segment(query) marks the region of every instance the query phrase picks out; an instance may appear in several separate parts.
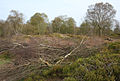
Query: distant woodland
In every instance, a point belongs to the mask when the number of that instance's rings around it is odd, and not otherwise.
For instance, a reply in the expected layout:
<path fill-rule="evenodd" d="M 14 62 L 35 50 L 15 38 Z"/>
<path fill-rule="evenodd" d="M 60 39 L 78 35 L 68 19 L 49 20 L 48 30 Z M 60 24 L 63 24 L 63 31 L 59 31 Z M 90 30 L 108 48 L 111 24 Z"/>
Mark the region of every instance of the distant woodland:
<path fill-rule="evenodd" d="M 38 35 L 54 33 L 68 34 L 85 35 L 109 36 L 116 36 L 120 35 L 120 21 L 119 21 L 115 19 L 116 11 L 112 5 L 108 3 L 97 3 L 93 5 L 91 5 L 89 6 L 86 13 L 86 17 L 85 17 L 83 22 L 82 23 L 78 28 L 76 25 L 76 21 L 73 19 L 75 18 L 64 16 L 65 15 L 61 16 L 55 17 L 55 19 L 49 22 L 49 20 L 47 14 L 43 13 L 36 13 L 26 22 L 25 22 L 23 13 L 21 13 L 15 10 L 11 10 L 9 15 L 7 19 L 5 20 L 0 20 L 0 36 L 3 37 L 9 37 L 13 35 L 23 34 L 30 35 Z"/>

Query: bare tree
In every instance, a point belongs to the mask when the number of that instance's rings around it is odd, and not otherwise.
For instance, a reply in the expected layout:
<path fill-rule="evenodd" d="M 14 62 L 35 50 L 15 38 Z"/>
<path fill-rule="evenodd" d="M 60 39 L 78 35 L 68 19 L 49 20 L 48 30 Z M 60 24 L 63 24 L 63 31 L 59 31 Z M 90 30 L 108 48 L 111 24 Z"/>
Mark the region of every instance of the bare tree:
<path fill-rule="evenodd" d="M 87 13 L 86 19 L 95 30 L 96 28 L 99 33 L 99 36 L 102 36 L 103 31 L 107 29 L 108 27 L 108 30 L 111 26 L 112 21 L 115 16 L 116 12 L 116 11 L 111 4 L 107 3 L 105 3 L 105 4 L 101 2 L 102 3 L 97 3 L 94 5 L 89 6 L 89 10 L 88 8 Z"/>

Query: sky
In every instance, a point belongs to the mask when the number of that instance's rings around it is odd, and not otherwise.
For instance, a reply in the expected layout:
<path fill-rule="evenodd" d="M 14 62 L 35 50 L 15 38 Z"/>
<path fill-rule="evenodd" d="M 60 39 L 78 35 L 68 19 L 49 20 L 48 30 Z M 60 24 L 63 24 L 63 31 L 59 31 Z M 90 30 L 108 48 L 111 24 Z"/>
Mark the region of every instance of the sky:
<path fill-rule="evenodd" d="M 107 2 L 113 5 L 115 10 L 117 11 L 116 16 L 115 18 L 120 21 L 120 0 L 1 0 L 0 3 L 0 19 L 5 20 L 7 19 L 8 15 L 9 15 L 11 10 L 15 10 L 19 11 L 19 12 L 24 14 L 24 17 L 25 21 L 29 20 L 31 16 L 32 16 L 37 12 L 42 13 L 46 13 L 48 15 L 49 21 L 53 20 L 55 17 L 63 15 L 67 15 L 69 17 L 73 17 L 75 20 L 78 26 L 80 25 L 83 20 L 84 22 L 84 18 L 86 14 L 88 7 L 89 6 L 96 3 L 103 2 Z"/>

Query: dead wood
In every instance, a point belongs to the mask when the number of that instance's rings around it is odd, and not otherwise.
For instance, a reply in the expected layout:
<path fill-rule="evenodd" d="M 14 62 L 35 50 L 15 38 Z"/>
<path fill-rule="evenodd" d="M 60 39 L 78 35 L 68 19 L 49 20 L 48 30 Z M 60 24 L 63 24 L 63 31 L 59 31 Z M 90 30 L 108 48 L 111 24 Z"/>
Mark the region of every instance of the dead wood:
<path fill-rule="evenodd" d="M 80 46 L 78 46 L 71 51 L 71 52 L 64 56 L 61 60 L 57 61 L 55 65 L 59 64 L 72 54 L 74 52 L 84 43 L 85 39 L 85 38 L 84 36 L 79 45 Z"/>

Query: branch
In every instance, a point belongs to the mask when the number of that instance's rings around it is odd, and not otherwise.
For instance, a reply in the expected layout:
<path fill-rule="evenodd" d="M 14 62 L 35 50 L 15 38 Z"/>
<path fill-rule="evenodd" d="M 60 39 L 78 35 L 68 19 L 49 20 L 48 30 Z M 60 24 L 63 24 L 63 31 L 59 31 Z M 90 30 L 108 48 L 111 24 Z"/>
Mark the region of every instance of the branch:
<path fill-rule="evenodd" d="M 48 66 L 49 66 L 49 67 L 53 65 L 49 63 L 41 58 L 39 58 L 40 60 Z"/>
<path fill-rule="evenodd" d="M 85 36 L 80 43 L 79 46 L 78 46 L 65 56 L 64 57 L 64 58 L 60 59 L 62 60 L 57 61 L 55 65 L 59 64 L 63 61 L 74 52 L 82 45 L 85 39 Z"/>

